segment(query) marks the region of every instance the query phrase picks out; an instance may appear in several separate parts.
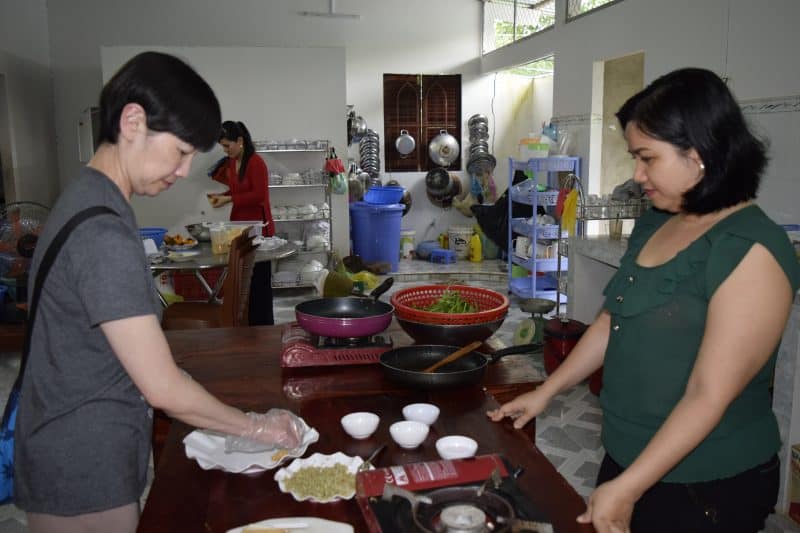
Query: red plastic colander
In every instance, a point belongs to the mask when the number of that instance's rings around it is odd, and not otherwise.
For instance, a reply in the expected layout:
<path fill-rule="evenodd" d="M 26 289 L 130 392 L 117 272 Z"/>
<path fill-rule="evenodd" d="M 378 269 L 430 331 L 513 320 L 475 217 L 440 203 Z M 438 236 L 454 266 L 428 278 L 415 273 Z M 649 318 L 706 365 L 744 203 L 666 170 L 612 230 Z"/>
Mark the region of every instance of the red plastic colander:
<path fill-rule="evenodd" d="M 398 291 L 391 296 L 391 302 L 394 306 L 396 315 L 402 319 L 430 324 L 447 325 L 461 325 L 476 324 L 494 321 L 506 317 L 509 305 L 509 300 L 505 295 L 489 289 L 465 285 L 442 285 L 427 285 L 412 287 Z M 446 290 L 457 291 L 462 299 L 477 307 L 478 311 L 470 313 L 446 313 L 425 311 L 420 308 L 429 306 L 437 301 Z"/>

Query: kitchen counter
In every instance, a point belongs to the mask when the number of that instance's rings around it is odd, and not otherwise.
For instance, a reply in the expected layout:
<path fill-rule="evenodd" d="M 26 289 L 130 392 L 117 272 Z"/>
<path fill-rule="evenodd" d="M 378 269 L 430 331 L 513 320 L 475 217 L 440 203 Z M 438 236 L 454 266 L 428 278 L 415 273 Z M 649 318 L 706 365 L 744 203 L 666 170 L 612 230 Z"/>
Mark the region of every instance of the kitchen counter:
<path fill-rule="evenodd" d="M 627 247 L 627 239 L 613 240 L 604 235 L 600 237 L 570 238 L 568 243 L 570 267 L 568 271 L 568 282 L 567 286 L 569 302 L 578 302 L 581 304 L 568 306 L 570 318 L 589 324 L 593 321 L 603 302 L 602 290 L 617 270 Z"/>

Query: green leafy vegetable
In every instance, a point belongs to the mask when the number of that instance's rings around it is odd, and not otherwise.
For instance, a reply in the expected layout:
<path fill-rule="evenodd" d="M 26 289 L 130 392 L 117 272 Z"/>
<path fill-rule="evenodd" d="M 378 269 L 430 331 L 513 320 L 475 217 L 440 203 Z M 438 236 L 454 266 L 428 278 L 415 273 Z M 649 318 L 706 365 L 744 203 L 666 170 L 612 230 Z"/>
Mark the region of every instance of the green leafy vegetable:
<path fill-rule="evenodd" d="M 417 308 L 425 311 L 434 312 L 455 314 L 460 313 L 473 313 L 479 311 L 477 306 L 463 299 L 457 290 L 446 289 L 438 299 L 433 303 L 427 306 L 414 306 Z"/>

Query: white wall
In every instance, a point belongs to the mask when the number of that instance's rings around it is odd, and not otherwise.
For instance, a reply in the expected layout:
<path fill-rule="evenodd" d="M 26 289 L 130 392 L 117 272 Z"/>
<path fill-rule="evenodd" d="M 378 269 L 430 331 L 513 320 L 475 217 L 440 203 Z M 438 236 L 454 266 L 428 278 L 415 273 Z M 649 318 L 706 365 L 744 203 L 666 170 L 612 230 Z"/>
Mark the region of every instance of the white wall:
<path fill-rule="evenodd" d="M 345 54 L 343 48 L 235 47 L 168 47 L 157 49 L 184 58 L 213 87 L 221 105 L 223 120 L 244 121 L 254 140 L 281 139 L 326 139 L 336 143 L 344 138 L 341 118 L 345 103 Z M 190 175 L 175 186 L 154 198 L 134 198 L 132 202 L 140 225 L 161 226 L 180 231 L 184 225 L 201 221 L 228 220 L 230 208 L 212 209 L 205 198 L 208 191 L 224 191 L 222 186 L 208 178 L 207 169 L 224 154 L 219 146 L 195 157 Z M 107 81 L 120 66 L 134 55 L 142 51 L 142 47 L 102 47 L 103 80 Z M 340 251 L 349 247 L 347 195 L 333 195 L 334 211 L 340 215 L 333 229 L 333 245 Z M 323 202 L 325 198 L 322 190 L 287 191 L 272 189 L 271 205 L 294 205 Z M 317 153 L 291 159 L 295 167 L 288 170 L 300 172 L 308 168 L 321 169 L 324 163 L 324 154 Z M 265 156 L 271 172 L 286 173 L 281 164 L 288 161 L 279 154 Z M 307 83 L 308 71 L 320 77 L 325 83 Z M 279 231 L 292 229 L 281 223 Z M 294 229 L 302 230 L 301 225 L 293 224 Z M 268 75 L 272 71 L 281 75 Z"/>
<path fill-rule="evenodd" d="M 0 82 L 4 85 L 0 90 L 0 105 L 4 106 L 0 113 L 0 146 L 7 201 L 30 200 L 50 205 L 58 193 L 55 147 L 56 141 L 53 122 L 53 98 L 50 73 L 49 44 L 45 0 L 32 0 L 28 2 L 0 1 Z"/>
<path fill-rule="evenodd" d="M 476 80 L 479 68 L 481 3 L 473 0 L 408 0 L 400 3 L 387 0 L 346 0 L 337 3 L 337 11 L 363 15 L 360 21 L 300 17 L 298 11 L 327 11 L 329 2 L 322 0 L 239 0 L 224 2 L 205 0 L 140 0 L 136 2 L 117 0 L 84 0 L 78 3 L 50 1 L 48 5 L 53 73 L 56 101 L 56 128 L 58 135 L 59 174 L 62 185 L 72 179 L 80 165 L 77 156 L 75 125 L 79 111 L 95 103 L 102 85 L 100 46 L 242 46 L 343 47 L 346 51 L 347 103 L 353 103 L 372 128 L 382 134 L 382 74 L 387 73 L 461 73 L 464 84 L 462 109 L 465 117 L 477 112 L 488 113 L 490 103 L 484 80 Z M 421 184 L 424 173 L 394 175 L 412 191 L 413 203 L 411 214 L 403 219 L 403 225 L 419 229 L 418 238 L 431 219 L 437 219 L 431 235 L 447 229 L 450 219 L 464 223 L 467 219 L 454 210 L 443 214 L 441 209 L 430 206 Z M 326 78 L 308 68 L 305 83 L 326 86 Z M 273 124 L 278 131 L 290 130 L 291 120 Z M 345 132 L 345 109 L 341 110 L 341 138 Z M 265 76 L 282 76 L 281 71 L 273 69 Z M 338 154 L 343 157 L 347 155 L 340 143 Z"/>
<path fill-rule="evenodd" d="M 728 74 L 740 100 L 800 94 L 800 69 L 796 68 L 798 41 L 791 24 L 800 18 L 800 3 L 793 0 L 771 0 L 768 10 L 749 0 L 671 0 L 626 0 L 565 25 L 563 19 L 565 0 L 557 0 L 557 27 L 480 59 L 481 3 L 475 0 L 405 0 L 340 0 L 338 11 L 362 14 L 360 21 L 299 17 L 297 11 L 327 11 L 326 0 L 233 0 L 225 3 L 208 0 L 83 0 L 79 3 L 51 1 L 47 5 L 60 183 L 69 182 L 79 166 L 74 125 L 81 110 L 95 103 L 102 84 L 100 46 L 236 46 L 343 47 L 346 51 L 346 103 L 354 104 L 372 128 L 382 133 L 382 73 L 461 73 L 463 81 L 463 120 L 476 112 L 491 116 L 492 72 L 555 53 L 554 114 L 574 123 L 579 154 L 588 162 L 588 133 L 593 62 L 639 51 L 645 51 L 645 82 L 675 67 L 695 64 Z M 796 170 L 793 155 L 798 145 L 798 113 L 752 114 L 748 116 L 772 135 L 772 160 L 761 194 L 761 203 L 783 222 L 800 220 L 794 200 Z M 417 239 L 432 219 L 436 223 L 429 236 L 444 230 L 452 222 L 470 222 L 455 210 L 445 213 L 429 205 L 422 184 L 423 173 L 394 175 L 412 191 L 414 206 L 402 224 L 417 229 Z M 5 11 L 16 16 L 20 3 L 2 0 Z M 308 83 L 326 83 L 309 71 Z M 504 187 L 506 176 L 501 173 L 495 175 L 499 187 Z M 499 161 L 512 154 L 496 153 Z"/>
<path fill-rule="evenodd" d="M 759 2 L 748 0 L 705 0 L 701 2 L 689 0 L 624 0 L 568 24 L 564 24 L 565 0 L 556 0 L 557 23 L 554 29 L 489 54 L 482 62 L 483 72 L 495 71 L 551 53 L 555 54 L 554 99 L 554 115 L 561 118 L 577 133 L 578 153 L 588 162 L 593 62 L 618 57 L 640 51 L 645 53 L 645 84 L 673 69 L 688 66 L 705 67 L 730 78 L 730 84 L 740 102 L 754 105 L 745 108 L 756 129 L 769 136 L 772 142 L 771 161 L 760 192 L 760 204 L 781 223 L 800 222 L 800 208 L 796 200 L 798 195 L 796 154 L 800 139 L 800 113 L 785 111 L 800 100 L 800 70 L 797 56 L 800 40 L 795 26 L 800 17 L 800 3 L 795 0 L 770 0 L 768 9 Z M 756 100 L 774 97 L 793 97 L 780 102 L 785 112 L 773 113 L 753 112 L 752 108 L 760 109 L 762 102 Z"/>

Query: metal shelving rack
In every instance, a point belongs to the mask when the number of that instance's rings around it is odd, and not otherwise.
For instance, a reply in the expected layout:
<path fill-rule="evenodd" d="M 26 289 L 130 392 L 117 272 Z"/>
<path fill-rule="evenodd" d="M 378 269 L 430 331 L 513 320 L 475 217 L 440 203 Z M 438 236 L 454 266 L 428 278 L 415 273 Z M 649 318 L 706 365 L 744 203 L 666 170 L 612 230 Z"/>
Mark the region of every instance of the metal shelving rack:
<path fill-rule="evenodd" d="M 568 270 L 568 259 L 562 257 L 559 264 L 558 254 L 551 258 L 536 258 L 535 251 L 537 240 L 555 240 L 559 245 L 564 235 L 558 224 L 548 225 L 540 225 L 536 223 L 536 206 L 543 206 L 547 210 L 552 211 L 558 200 L 558 172 L 569 172 L 580 175 L 581 157 L 556 156 L 558 157 L 534 158 L 524 161 L 509 158 L 508 247 L 508 276 L 509 292 L 523 298 L 541 298 L 566 303 L 566 296 L 562 291 L 559 295 L 559 275 Z M 514 244 L 515 236 L 524 236 L 530 240 L 533 250 L 530 257 L 517 255 Z M 532 206 L 533 212 L 531 218 L 513 218 L 513 201 Z M 514 173 L 519 170 L 531 172 L 530 178 L 513 186 Z M 519 265 L 532 273 L 529 277 L 513 278 L 513 265 Z M 539 177 L 543 173 L 546 177 L 547 190 L 538 191 Z"/>
<path fill-rule="evenodd" d="M 319 183 L 288 184 L 269 185 L 270 191 L 277 190 L 297 190 L 305 192 L 320 191 L 324 202 L 328 205 L 328 212 L 324 215 L 310 217 L 304 216 L 300 217 L 275 219 L 273 211 L 273 218 L 277 231 L 279 226 L 285 224 L 301 224 L 325 219 L 328 223 L 328 246 L 323 249 L 306 250 L 298 248 L 296 255 L 307 255 L 324 256 L 323 264 L 327 264 L 330 256 L 332 238 L 331 199 L 331 193 L 328 180 L 323 170 Z M 295 155 L 310 154 L 321 157 L 319 169 L 323 169 L 325 155 L 328 153 L 329 141 L 317 141 L 317 147 L 309 148 L 257 148 L 255 153 L 280 157 L 281 154 L 291 154 Z M 285 288 L 314 287 L 313 283 L 302 281 L 299 274 L 295 283 L 276 282 L 273 276 L 272 288 Z M 273 275 L 277 268 L 277 261 L 273 261 Z M 261 142 L 262 146 L 267 143 Z"/>

